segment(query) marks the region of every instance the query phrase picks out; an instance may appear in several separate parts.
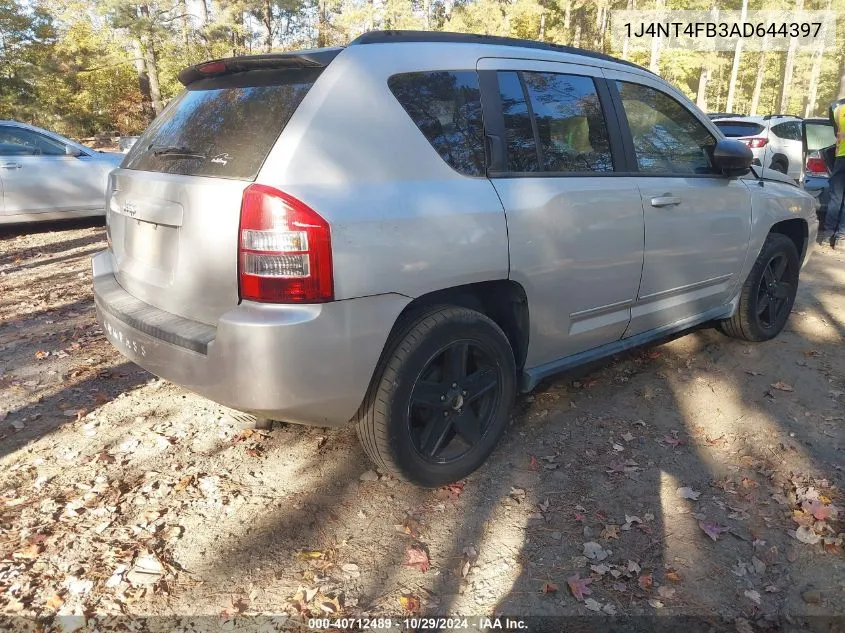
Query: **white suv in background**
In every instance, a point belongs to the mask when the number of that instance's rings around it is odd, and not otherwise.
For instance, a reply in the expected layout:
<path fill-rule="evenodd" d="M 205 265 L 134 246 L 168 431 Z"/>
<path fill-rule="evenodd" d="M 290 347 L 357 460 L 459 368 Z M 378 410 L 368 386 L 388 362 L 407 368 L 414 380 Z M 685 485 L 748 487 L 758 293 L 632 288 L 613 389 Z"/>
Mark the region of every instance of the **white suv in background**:
<path fill-rule="evenodd" d="M 728 138 L 734 138 L 743 142 L 751 149 L 755 159 L 755 164 L 784 173 L 796 180 L 800 180 L 803 166 L 802 120 L 796 116 L 775 114 L 774 115 L 722 118 L 712 121 Z"/>

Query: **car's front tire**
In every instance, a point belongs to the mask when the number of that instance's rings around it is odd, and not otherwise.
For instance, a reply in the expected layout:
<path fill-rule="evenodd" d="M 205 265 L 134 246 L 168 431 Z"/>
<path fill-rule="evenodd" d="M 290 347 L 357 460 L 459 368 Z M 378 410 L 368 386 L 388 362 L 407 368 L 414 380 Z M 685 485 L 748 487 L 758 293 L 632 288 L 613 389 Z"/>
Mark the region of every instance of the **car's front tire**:
<path fill-rule="evenodd" d="M 406 319 L 392 336 L 365 400 L 357 416 L 357 432 L 365 452 L 379 468 L 410 482 L 427 487 L 436 487 L 459 480 L 477 469 L 494 449 L 507 425 L 515 397 L 516 379 L 514 356 L 507 338 L 495 322 L 479 312 L 461 307 L 438 306 Z"/>
<path fill-rule="evenodd" d="M 743 286 L 737 310 L 731 318 L 721 321 L 719 325 L 722 332 L 731 337 L 747 341 L 758 342 L 772 339 L 782 331 L 793 306 L 797 290 L 800 268 L 799 256 L 794 243 L 788 236 L 771 232 L 767 237 L 751 271 Z"/>

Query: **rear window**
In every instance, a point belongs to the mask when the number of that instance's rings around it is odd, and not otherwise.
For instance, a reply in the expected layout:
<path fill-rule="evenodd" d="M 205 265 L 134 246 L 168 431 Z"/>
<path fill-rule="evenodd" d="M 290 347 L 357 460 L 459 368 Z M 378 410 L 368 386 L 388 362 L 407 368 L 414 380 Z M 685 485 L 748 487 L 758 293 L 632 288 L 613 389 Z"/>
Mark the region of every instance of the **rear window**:
<path fill-rule="evenodd" d="M 723 133 L 727 137 L 738 137 L 753 136 L 759 134 L 764 130 L 764 126 L 753 122 L 729 121 L 720 121 L 718 120 L 713 122 Z"/>
<path fill-rule="evenodd" d="M 484 176 L 486 169 L 480 91 L 477 73 L 473 71 L 435 71 L 409 73 L 394 75 L 387 81 L 390 90 L 417 126 L 444 161 L 461 174 L 469 176 Z"/>
<path fill-rule="evenodd" d="M 255 71 L 208 79 L 193 83 L 165 109 L 133 146 L 122 164 L 123 168 L 176 174 L 250 180 L 255 178 L 262 164 L 292 115 L 316 80 L 322 69 Z"/>
<path fill-rule="evenodd" d="M 830 123 L 814 122 L 807 121 L 806 125 L 807 147 L 810 152 L 834 145 L 836 141 L 833 127 Z"/>

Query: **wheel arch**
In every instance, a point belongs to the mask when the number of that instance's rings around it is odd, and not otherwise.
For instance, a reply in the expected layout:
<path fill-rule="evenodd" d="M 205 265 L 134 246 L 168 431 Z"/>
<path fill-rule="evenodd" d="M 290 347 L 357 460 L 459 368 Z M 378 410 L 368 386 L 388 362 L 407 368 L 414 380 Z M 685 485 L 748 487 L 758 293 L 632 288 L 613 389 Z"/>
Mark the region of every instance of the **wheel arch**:
<path fill-rule="evenodd" d="M 787 236 L 794 244 L 799 255 L 799 261 L 803 262 L 806 256 L 809 239 L 809 226 L 807 221 L 802 218 L 792 218 L 779 221 L 770 228 L 769 233 L 778 233 Z"/>
<path fill-rule="evenodd" d="M 504 331 L 513 351 L 517 372 L 522 371 L 527 355 L 529 340 L 529 327 L 530 321 L 527 297 L 523 286 L 514 280 L 503 279 L 463 285 L 441 289 L 419 296 L 409 303 L 396 319 L 389 341 L 393 339 L 396 332 L 404 326 L 408 319 L 433 306 L 448 305 L 462 307 L 478 311 L 490 318 Z"/>

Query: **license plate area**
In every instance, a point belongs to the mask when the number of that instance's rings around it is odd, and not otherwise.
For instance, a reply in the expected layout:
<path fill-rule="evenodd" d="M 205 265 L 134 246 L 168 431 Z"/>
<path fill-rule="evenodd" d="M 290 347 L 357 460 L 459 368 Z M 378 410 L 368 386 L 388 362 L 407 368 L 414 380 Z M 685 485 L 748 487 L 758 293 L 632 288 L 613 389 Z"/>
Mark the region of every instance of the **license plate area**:
<path fill-rule="evenodd" d="M 178 228 L 127 218 L 124 236 L 124 251 L 127 257 L 147 267 L 168 275 L 174 270 L 178 257 Z"/>

